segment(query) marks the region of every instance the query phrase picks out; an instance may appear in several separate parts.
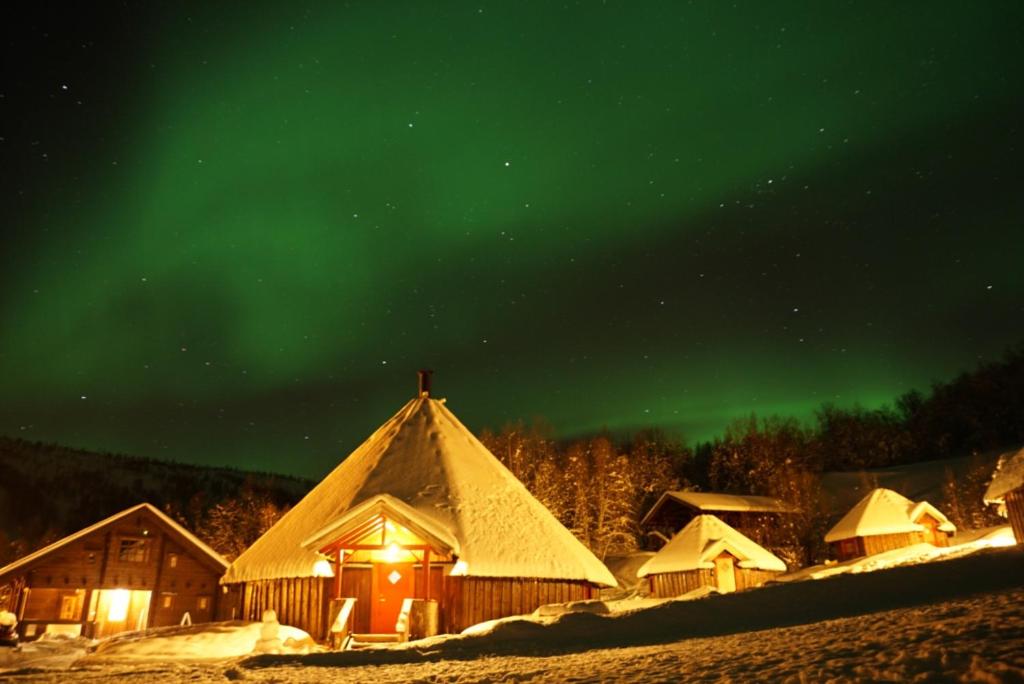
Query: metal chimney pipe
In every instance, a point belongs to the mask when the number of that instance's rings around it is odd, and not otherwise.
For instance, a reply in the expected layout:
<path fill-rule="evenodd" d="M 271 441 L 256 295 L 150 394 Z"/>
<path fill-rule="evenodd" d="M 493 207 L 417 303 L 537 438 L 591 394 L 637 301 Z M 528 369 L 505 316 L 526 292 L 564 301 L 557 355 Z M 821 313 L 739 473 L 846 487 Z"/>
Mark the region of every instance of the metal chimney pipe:
<path fill-rule="evenodd" d="M 418 370 L 418 378 L 419 396 L 423 397 L 424 396 L 429 397 L 430 395 L 432 370 Z"/>

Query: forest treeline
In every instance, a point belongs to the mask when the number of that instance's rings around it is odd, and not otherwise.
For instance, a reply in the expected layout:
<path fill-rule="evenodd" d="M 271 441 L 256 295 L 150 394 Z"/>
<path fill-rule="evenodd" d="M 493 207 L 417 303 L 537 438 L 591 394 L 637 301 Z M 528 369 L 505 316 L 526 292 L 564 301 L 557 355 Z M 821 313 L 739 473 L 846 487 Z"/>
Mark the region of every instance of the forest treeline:
<path fill-rule="evenodd" d="M 643 431 L 631 439 L 616 443 L 607 434 L 566 442 L 556 440 L 543 422 L 510 424 L 498 431 L 484 431 L 480 438 L 569 529 L 600 558 L 626 553 L 650 545 L 638 523 L 663 490 L 675 488 L 770 496 L 791 504 L 798 513 L 784 518 L 767 536 L 774 539 L 773 549 L 791 565 L 804 565 L 824 558 L 823 536 L 834 515 L 821 489 L 824 472 L 861 470 L 970 455 L 966 472 L 958 476 L 949 471 L 943 490 L 948 515 L 959 527 L 974 528 L 999 522 L 992 509 L 984 506 L 982 496 L 992 471 L 992 461 L 981 456 L 989 451 L 1024 446 L 1024 345 L 1019 345 L 997 362 L 986 363 L 948 382 L 935 384 L 927 395 L 915 390 L 898 397 L 893 405 L 876 409 L 822 405 L 809 423 L 789 417 L 752 415 L 733 421 L 720 437 L 691 447 L 656 430 Z"/>
<path fill-rule="evenodd" d="M 656 429 L 643 430 L 624 440 L 607 434 L 560 441 L 543 421 L 511 423 L 498 430 L 482 430 L 480 439 L 556 517 L 601 559 L 651 546 L 638 522 L 660 494 L 672 488 L 772 496 L 792 504 L 798 512 L 772 531 L 773 549 L 793 566 L 822 559 L 822 537 L 833 515 L 822 491 L 822 474 L 831 471 L 852 471 L 969 455 L 967 472 L 948 476 L 944 488 L 945 511 L 959 526 L 973 528 L 999 522 L 980 500 L 993 466 L 982 454 L 1024 445 L 1024 344 L 1002 357 L 932 388 L 927 394 L 915 391 L 899 396 L 893 405 L 877 409 L 822 405 L 808 423 L 789 417 L 753 415 L 736 420 L 718 438 L 691 446 Z M 163 509 L 231 560 L 237 556 L 315 484 L 296 477 L 197 466 L 85 451 L 0 437 L 0 565 L 143 500 Z"/>

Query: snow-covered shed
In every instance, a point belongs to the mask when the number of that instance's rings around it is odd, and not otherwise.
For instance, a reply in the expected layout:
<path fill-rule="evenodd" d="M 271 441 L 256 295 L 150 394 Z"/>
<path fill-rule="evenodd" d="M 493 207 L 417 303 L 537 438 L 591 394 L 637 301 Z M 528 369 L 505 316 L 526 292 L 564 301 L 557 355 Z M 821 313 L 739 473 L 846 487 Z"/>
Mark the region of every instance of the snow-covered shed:
<path fill-rule="evenodd" d="M 637 571 L 637 576 L 649 578 L 651 594 L 657 597 L 678 596 L 704 586 L 714 587 L 723 593 L 759 586 L 787 569 L 782 560 L 714 515 L 698 515 Z"/>
<path fill-rule="evenodd" d="M 866 495 L 826 534 L 825 539 L 837 559 L 841 561 L 921 543 L 944 547 L 949 545 L 949 537 L 956 532 L 956 527 L 943 513 L 926 501 L 914 502 L 892 490 L 878 487 Z"/>
<path fill-rule="evenodd" d="M 1024 447 L 1016 452 L 1009 452 L 1001 456 L 999 460 L 991 481 L 984 496 L 985 503 L 1000 505 L 1000 513 L 1008 516 L 1017 544 L 1024 542 Z"/>
<path fill-rule="evenodd" d="M 641 527 L 650 534 L 655 533 L 664 538 L 669 538 L 700 515 L 714 515 L 726 523 L 762 544 L 769 544 L 774 541 L 771 532 L 778 527 L 779 518 L 794 513 L 795 509 L 787 503 L 771 497 L 723 493 L 719 492 L 665 491 L 641 520 Z"/>
<path fill-rule="evenodd" d="M 221 582 L 237 596 L 241 618 L 256 619 L 265 608 L 275 609 L 281 622 L 299 627 L 318 638 L 327 638 L 332 598 L 355 598 L 352 632 L 390 635 L 398 630 L 399 618 L 414 598 L 428 614 L 436 609 L 438 629 L 451 633 L 485 620 L 533 611 L 542 604 L 590 598 L 597 587 L 616 585 L 608 569 L 551 514 L 446 407 L 445 400 L 430 397 L 428 376 L 421 373 L 420 393 L 387 421 L 269 530 L 232 563 Z"/>
<path fill-rule="evenodd" d="M 186 613 L 194 623 L 216 620 L 220 578 L 228 562 L 190 532 L 150 503 L 143 503 L 117 513 L 0 568 L 0 585 L 7 588 L 8 605 L 0 607 L 16 613 L 23 638 L 32 638 L 48 631 L 99 638 L 119 632 L 179 624 Z"/>

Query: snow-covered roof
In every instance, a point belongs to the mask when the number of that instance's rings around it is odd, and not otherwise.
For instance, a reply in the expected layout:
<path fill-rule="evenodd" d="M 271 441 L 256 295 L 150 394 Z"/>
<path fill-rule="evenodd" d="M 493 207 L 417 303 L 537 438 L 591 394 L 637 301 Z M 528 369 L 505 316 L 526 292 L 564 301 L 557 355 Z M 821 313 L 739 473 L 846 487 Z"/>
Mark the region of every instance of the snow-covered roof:
<path fill-rule="evenodd" d="M 674 501 L 704 512 L 751 512 L 784 513 L 795 512 L 793 507 L 777 499 L 762 496 L 744 495 L 710 492 L 678 491 L 666 491 L 651 508 L 641 521 L 641 525 L 646 524 L 667 501 Z"/>
<path fill-rule="evenodd" d="M 943 513 L 927 502 L 914 502 L 892 490 L 883 488 L 876 488 L 863 498 L 825 535 L 825 542 L 833 542 L 858 537 L 877 535 L 906 533 L 924 530 L 924 526 L 918 522 L 924 514 L 928 514 L 939 522 L 939 529 L 951 533 L 956 531 L 956 527 Z"/>
<path fill-rule="evenodd" d="M 327 476 L 316 487 L 230 565 L 222 581 L 228 583 L 263 579 L 313 576 L 319 544 L 332 529 L 340 530 L 350 518 L 345 513 L 383 495 L 401 503 L 407 518 L 422 529 L 458 542 L 450 549 L 458 555 L 466 576 L 491 577 L 515 577 L 582 580 L 615 587 L 615 579 L 605 566 L 554 517 L 445 406 L 444 402 L 423 394 L 407 403 Z"/>
<path fill-rule="evenodd" d="M 664 573 L 679 572 L 714 567 L 714 559 L 724 551 L 739 559 L 738 567 L 781 572 L 786 570 L 785 563 L 773 554 L 715 516 L 705 514 L 696 517 L 678 533 L 637 571 L 638 577 Z"/>
<path fill-rule="evenodd" d="M 1009 452 L 1000 456 L 993 478 L 984 495 L 984 501 L 989 504 L 998 503 L 1004 503 L 1006 494 L 1017 489 L 1024 487 L 1024 447 L 1016 452 Z"/>
<path fill-rule="evenodd" d="M 29 565 L 34 561 L 80 539 L 104 527 L 117 522 L 137 512 L 145 511 L 153 515 L 181 535 L 216 565 L 222 569 L 227 568 L 228 563 L 224 558 L 189 531 L 156 507 L 148 503 L 142 503 L 124 510 L 63 538 L 7 565 L 0 569 L 0 578 Z"/>

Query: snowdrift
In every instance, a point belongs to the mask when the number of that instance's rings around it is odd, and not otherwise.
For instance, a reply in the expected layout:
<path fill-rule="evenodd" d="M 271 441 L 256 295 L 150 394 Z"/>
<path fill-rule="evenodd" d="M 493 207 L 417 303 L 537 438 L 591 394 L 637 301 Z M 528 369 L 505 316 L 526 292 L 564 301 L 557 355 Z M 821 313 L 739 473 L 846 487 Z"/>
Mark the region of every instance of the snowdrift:
<path fill-rule="evenodd" d="M 524 618 L 497 621 L 480 633 L 435 638 L 379 650 L 313 654 L 305 656 L 253 656 L 240 662 L 244 668 L 274 667 L 286 664 L 301 666 L 350 666 L 409 663 L 438 660 L 467 660 L 492 655 L 554 655 L 604 648 L 664 644 L 692 638 L 709 637 L 798 625 L 950 600 L 980 593 L 1006 591 L 1024 587 L 1024 548 L 984 550 L 971 556 L 939 562 L 894 568 L 884 572 L 842 575 L 817 581 L 779 584 L 748 592 L 709 596 L 703 599 L 669 601 L 653 607 L 608 616 L 593 612 L 570 612 L 546 621 Z"/>

